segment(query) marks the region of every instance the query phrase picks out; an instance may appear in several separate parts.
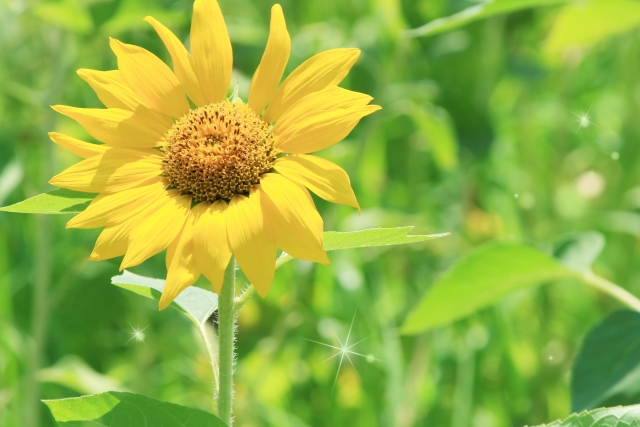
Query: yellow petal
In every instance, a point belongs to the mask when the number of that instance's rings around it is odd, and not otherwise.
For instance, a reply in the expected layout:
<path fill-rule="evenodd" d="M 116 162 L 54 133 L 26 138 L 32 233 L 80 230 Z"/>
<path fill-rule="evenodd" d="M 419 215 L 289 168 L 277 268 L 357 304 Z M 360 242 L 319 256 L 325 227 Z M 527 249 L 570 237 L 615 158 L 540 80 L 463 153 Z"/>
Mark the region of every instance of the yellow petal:
<path fill-rule="evenodd" d="M 165 284 L 159 304 L 159 309 L 163 310 L 184 290 L 188 287 L 194 284 L 201 274 L 195 262 L 193 240 L 193 221 L 189 217 L 185 222 L 183 229 L 168 247 L 166 257 L 167 276 Z"/>
<path fill-rule="evenodd" d="M 172 242 L 183 227 L 187 219 L 191 203 L 191 196 L 181 196 L 179 190 L 168 190 L 138 215 L 144 219 L 132 231 L 129 236 L 127 252 L 121 264 L 120 270 L 140 264 L 150 257 L 165 249 Z"/>
<path fill-rule="evenodd" d="M 124 80 L 142 103 L 157 112 L 176 118 L 180 117 L 189 111 L 189 105 L 179 81 L 167 65 L 152 53 L 140 47 L 123 43 L 115 39 L 110 39 L 110 45 L 118 60 L 118 67 Z"/>
<path fill-rule="evenodd" d="M 153 26 L 165 45 L 172 59 L 173 63 L 174 72 L 186 93 L 196 106 L 202 106 L 206 104 L 205 98 L 199 84 L 190 62 L 190 55 L 180 40 L 166 27 L 154 18 L 149 15 L 143 19 L 148 22 Z"/>
<path fill-rule="evenodd" d="M 103 154 L 108 147 L 104 145 L 95 144 L 86 142 L 55 132 L 49 132 L 50 139 L 55 143 L 65 148 L 75 154 L 83 158 L 91 157 L 97 155 Z"/>
<path fill-rule="evenodd" d="M 329 112 L 344 109 L 366 106 L 373 98 L 371 96 L 361 93 L 352 91 L 332 85 L 320 91 L 308 95 L 302 98 L 286 111 L 274 126 L 273 131 L 274 135 L 287 134 L 287 129 L 305 120 L 313 117 L 325 112 Z"/>
<path fill-rule="evenodd" d="M 349 176 L 344 170 L 337 165 L 329 161 L 316 156 L 306 155 L 293 155 L 277 159 L 273 166 L 276 171 L 285 177 L 308 188 L 320 197 L 333 203 L 343 204 L 354 207 L 360 210 L 360 208 L 350 184 Z"/>
<path fill-rule="evenodd" d="M 272 282 L 275 270 L 276 248 L 272 229 L 262 211 L 261 202 L 262 191 L 255 186 L 248 197 L 237 195 L 232 198 L 228 207 L 225 211 L 229 243 L 236 257 L 237 262 L 247 278 L 256 289 L 260 296 L 266 297 Z"/>
<path fill-rule="evenodd" d="M 195 259 L 199 269 L 212 284 L 216 292 L 220 293 L 222 287 L 225 270 L 231 257 L 231 250 L 227 236 L 227 226 L 224 213 L 227 208 L 227 203 L 221 200 L 211 204 L 204 202 L 199 204 L 192 210 L 194 215 L 194 242 Z"/>
<path fill-rule="evenodd" d="M 323 248 L 323 222 L 307 190 L 278 174 L 266 174 L 261 177 L 260 185 L 264 193 L 261 200 L 263 208 L 273 229 L 276 245 L 283 250 L 298 259 L 328 264 L 329 261 Z"/>
<path fill-rule="evenodd" d="M 103 154 L 88 158 L 74 165 L 52 178 L 49 182 L 53 185 L 71 190 L 94 193 L 106 192 L 111 193 L 131 188 L 163 173 L 164 169 L 161 156 L 154 150 L 110 148 Z"/>
<path fill-rule="evenodd" d="M 294 154 L 301 154 L 318 151 L 329 147 L 345 138 L 358 123 L 361 118 L 380 109 L 378 105 L 364 105 L 350 108 L 324 112 L 301 121 L 283 129 L 277 137 L 275 145 L 281 150 Z"/>
<path fill-rule="evenodd" d="M 140 184 L 140 186 L 110 194 L 106 193 L 102 193 L 95 197 L 87 208 L 68 222 L 66 228 L 93 228 L 105 226 L 113 226 L 121 223 L 138 214 L 164 193 L 168 185 L 164 177 L 159 176 Z"/>
<path fill-rule="evenodd" d="M 277 121 L 285 111 L 305 95 L 321 90 L 330 85 L 336 85 L 342 81 L 358 58 L 361 50 L 353 48 L 347 49 L 342 48 L 325 51 L 313 56 L 302 64 L 291 73 L 279 87 L 269 105 L 265 114 L 265 121 L 272 123 Z"/>
<path fill-rule="evenodd" d="M 81 69 L 77 71 L 78 75 L 90 85 L 104 105 L 109 108 L 116 108 L 135 112 L 140 116 L 144 116 L 146 119 L 154 121 L 163 129 L 169 129 L 173 124 L 173 120 L 169 116 L 156 112 L 141 104 L 136 96 L 126 83 L 118 70 L 106 71 L 101 71 L 85 69 Z"/>
<path fill-rule="evenodd" d="M 96 241 L 94 249 L 90 255 L 89 260 L 94 261 L 100 261 L 124 255 L 127 251 L 129 232 L 141 221 L 145 218 L 133 217 L 128 221 L 113 227 L 108 227 L 103 230 Z"/>
<path fill-rule="evenodd" d="M 165 127 L 156 121 L 150 120 L 141 114 L 121 109 L 100 109 L 78 108 L 60 105 L 51 106 L 56 111 L 77 121 L 91 136 L 108 145 L 118 147 L 152 147 L 160 145 L 169 127 Z"/>
<path fill-rule="evenodd" d="M 78 69 L 77 74 L 91 86 L 102 103 L 108 108 L 117 108 L 133 111 L 141 104 L 135 95 L 127 85 L 118 70 L 102 71 L 87 69 Z"/>
<path fill-rule="evenodd" d="M 231 45 L 222 13 L 216 0 L 196 0 L 194 4 L 191 31 L 191 48 L 192 54 L 191 63 L 207 103 L 215 103 L 223 101 L 226 97 L 231 77 L 233 60 Z"/>
<path fill-rule="evenodd" d="M 286 27 L 285 19 L 280 4 L 275 4 L 271 10 L 271 14 L 270 35 L 261 62 L 253 76 L 250 87 L 248 100 L 249 106 L 259 115 L 271 99 L 279 83 L 290 55 L 291 43 Z"/>

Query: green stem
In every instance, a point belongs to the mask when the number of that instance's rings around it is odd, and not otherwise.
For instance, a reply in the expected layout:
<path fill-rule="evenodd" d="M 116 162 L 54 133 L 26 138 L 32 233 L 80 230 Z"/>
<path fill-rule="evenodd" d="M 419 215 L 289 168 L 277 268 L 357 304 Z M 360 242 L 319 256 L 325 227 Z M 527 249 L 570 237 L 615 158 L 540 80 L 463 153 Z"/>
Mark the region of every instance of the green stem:
<path fill-rule="evenodd" d="M 640 299 L 619 286 L 603 278 L 592 273 L 586 273 L 582 276 L 586 283 L 591 285 L 617 299 L 624 304 L 636 311 L 640 311 Z"/>
<path fill-rule="evenodd" d="M 255 292 L 255 288 L 251 285 L 249 285 L 241 294 L 241 295 L 236 298 L 235 299 L 235 303 L 234 308 L 236 315 L 239 313 L 242 308 Z"/>
<path fill-rule="evenodd" d="M 236 312 L 234 308 L 235 296 L 235 259 L 232 257 L 225 271 L 223 285 L 218 301 L 218 322 L 219 344 L 219 355 L 218 359 L 219 367 L 219 377 L 218 412 L 219 418 L 229 426 L 232 426 L 233 375 L 234 359 L 234 341 Z"/>

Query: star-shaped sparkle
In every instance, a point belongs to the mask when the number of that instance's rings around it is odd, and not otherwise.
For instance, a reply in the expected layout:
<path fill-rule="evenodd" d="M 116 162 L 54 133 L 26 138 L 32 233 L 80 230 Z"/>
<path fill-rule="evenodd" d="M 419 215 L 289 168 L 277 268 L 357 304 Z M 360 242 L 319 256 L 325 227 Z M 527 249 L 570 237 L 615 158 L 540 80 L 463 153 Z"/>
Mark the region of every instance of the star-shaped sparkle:
<path fill-rule="evenodd" d="M 595 125 L 591 120 L 590 121 L 591 117 L 589 114 L 591 107 L 590 107 L 588 111 L 586 113 L 582 113 L 578 114 L 573 112 L 572 113 L 579 118 L 575 121 L 579 123 L 578 129 L 576 130 L 576 134 L 582 127 L 586 128 L 590 125 Z"/>
<path fill-rule="evenodd" d="M 135 328 L 129 323 L 130 326 L 132 330 L 131 337 L 126 343 L 130 342 L 130 341 L 135 339 L 135 341 L 140 342 L 142 342 L 146 347 L 146 343 L 145 341 L 146 335 L 144 334 L 144 330 L 145 330 L 149 327 L 147 326 L 143 329 Z"/>
<path fill-rule="evenodd" d="M 370 363 L 377 361 L 381 361 L 370 354 L 366 355 L 354 351 L 351 349 L 371 336 L 369 336 L 350 345 L 349 342 L 355 318 L 355 312 L 344 344 L 340 339 L 334 329 L 333 332 L 340 346 L 336 346 L 313 340 L 304 338 L 308 341 L 328 347 L 337 350 L 337 352 L 320 363 L 324 363 L 340 355 L 340 360 L 334 381 L 333 388 L 334 391 L 339 374 L 345 358 L 346 358 L 353 368 L 357 375 L 358 374 L 354 364 L 350 356 L 358 356 L 362 357 Z"/>

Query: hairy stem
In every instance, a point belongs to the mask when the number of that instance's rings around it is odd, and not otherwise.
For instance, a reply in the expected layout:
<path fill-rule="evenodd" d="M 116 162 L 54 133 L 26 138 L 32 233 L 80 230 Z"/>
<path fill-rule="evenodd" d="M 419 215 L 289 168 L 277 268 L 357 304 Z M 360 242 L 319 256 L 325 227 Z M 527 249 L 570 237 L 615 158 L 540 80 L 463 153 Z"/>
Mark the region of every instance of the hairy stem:
<path fill-rule="evenodd" d="M 218 301 L 218 322 L 219 344 L 219 355 L 218 359 L 219 367 L 219 377 L 218 412 L 219 418 L 229 426 L 232 426 L 233 375 L 234 365 L 234 341 L 236 312 L 234 308 L 235 298 L 235 259 L 232 257 L 225 271 L 223 286 Z"/>
<path fill-rule="evenodd" d="M 583 278 L 586 283 L 608 294 L 634 310 L 640 311 L 640 299 L 619 286 L 601 277 L 589 272 L 584 274 Z"/>
<path fill-rule="evenodd" d="M 235 297 L 235 303 L 234 308 L 236 315 L 237 315 L 242 308 L 255 292 L 256 291 L 253 285 L 249 285 L 236 299 Z"/>

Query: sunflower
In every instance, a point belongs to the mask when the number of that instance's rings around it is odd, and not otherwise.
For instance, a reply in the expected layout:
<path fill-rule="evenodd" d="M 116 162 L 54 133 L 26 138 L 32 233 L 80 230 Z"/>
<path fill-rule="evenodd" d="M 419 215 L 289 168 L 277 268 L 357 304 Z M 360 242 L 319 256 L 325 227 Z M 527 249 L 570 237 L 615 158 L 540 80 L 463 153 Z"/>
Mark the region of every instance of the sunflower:
<path fill-rule="evenodd" d="M 220 293 L 225 270 L 232 256 L 261 296 L 265 297 L 273 280 L 277 247 L 296 258 L 325 264 L 329 262 L 323 247 L 323 222 L 307 189 L 326 200 L 359 208 L 346 171 L 328 160 L 308 154 L 331 146 L 345 138 L 361 118 L 379 109 L 370 96 L 337 87 L 359 57 L 359 49 L 333 49 L 317 54 L 300 65 L 280 84 L 292 48 L 281 6 L 272 6 L 269 38 L 260 63 L 251 80 L 247 103 L 227 98 L 232 70 L 232 47 L 217 0 L 196 0 L 192 11 L 191 54 L 171 31 L 152 17 L 145 17 L 165 44 L 173 63 L 173 71 L 155 55 L 140 47 L 110 39 L 110 45 L 117 58 L 118 70 L 104 71 L 80 69 L 77 74 L 91 86 L 107 109 L 79 108 L 57 105 L 52 109 L 77 121 L 90 135 L 104 144 L 93 144 L 54 132 L 49 137 L 56 143 L 85 159 L 52 178 L 50 184 L 71 190 L 98 193 L 86 210 L 69 221 L 66 227 L 83 228 L 103 227 L 89 260 L 104 260 L 124 255 L 120 269 L 135 266 L 165 249 L 168 274 L 160 305 L 161 310 L 203 274 Z"/>

